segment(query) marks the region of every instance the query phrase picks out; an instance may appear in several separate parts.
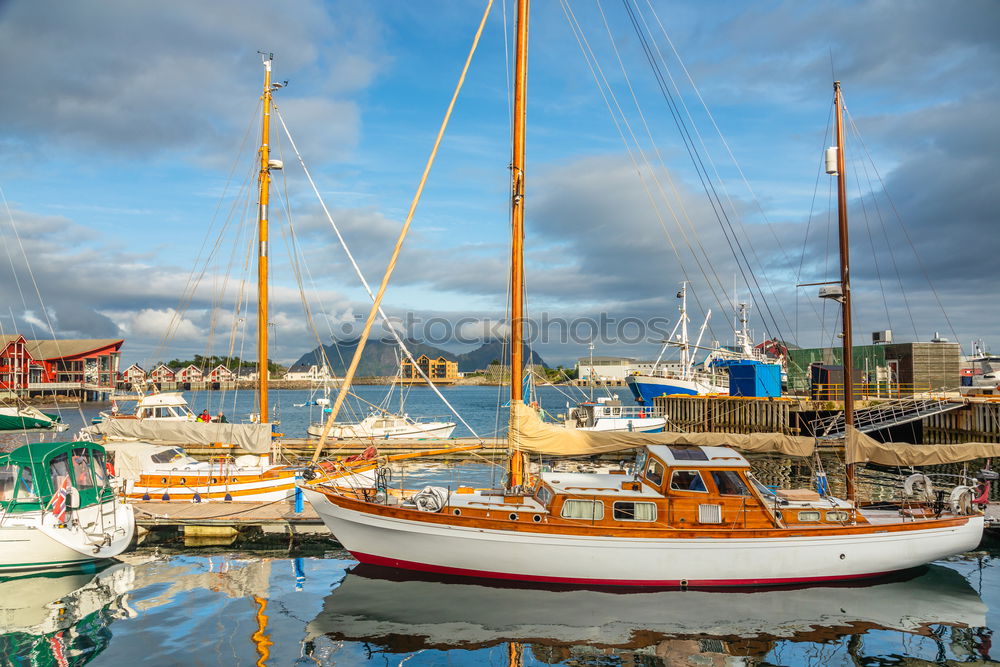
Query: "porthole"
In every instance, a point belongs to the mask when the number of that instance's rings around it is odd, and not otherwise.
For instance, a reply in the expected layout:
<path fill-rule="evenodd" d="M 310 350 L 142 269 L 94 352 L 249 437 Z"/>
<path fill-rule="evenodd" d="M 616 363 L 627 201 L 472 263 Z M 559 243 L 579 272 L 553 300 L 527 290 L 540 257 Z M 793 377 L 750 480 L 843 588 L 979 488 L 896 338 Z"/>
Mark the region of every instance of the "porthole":
<path fill-rule="evenodd" d="M 509 519 L 512 521 L 516 521 L 518 518 L 518 514 L 513 512 L 509 514 Z"/>
<path fill-rule="evenodd" d="M 798 514 L 798 522 L 816 522 L 820 520 L 820 512 L 816 511 L 800 511 Z"/>
<path fill-rule="evenodd" d="M 460 516 L 461 514 L 461 510 L 457 508 L 453 510 L 453 514 L 456 516 Z"/>
<path fill-rule="evenodd" d="M 161 482 L 162 484 L 166 484 L 167 482 L 167 478 L 163 477 L 165 478 L 161 478 Z"/>
<path fill-rule="evenodd" d="M 236 483 L 237 482 L 237 478 L 234 477 L 230 479 L 232 483 Z"/>
<path fill-rule="evenodd" d="M 181 478 L 180 480 L 180 484 L 182 485 L 186 485 L 186 478 Z"/>
<path fill-rule="evenodd" d="M 211 478 L 211 483 L 214 484 L 218 483 L 218 482 L 217 478 L 213 478 L 215 477 Z"/>
<path fill-rule="evenodd" d="M 533 521 L 537 523 L 541 522 L 542 518 L 541 515 L 535 514 L 533 517 Z"/>
<path fill-rule="evenodd" d="M 781 511 L 782 510 L 775 510 L 774 513 L 775 514 L 775 518 L 779 521 L 783 520 L 783 515 Z"/>

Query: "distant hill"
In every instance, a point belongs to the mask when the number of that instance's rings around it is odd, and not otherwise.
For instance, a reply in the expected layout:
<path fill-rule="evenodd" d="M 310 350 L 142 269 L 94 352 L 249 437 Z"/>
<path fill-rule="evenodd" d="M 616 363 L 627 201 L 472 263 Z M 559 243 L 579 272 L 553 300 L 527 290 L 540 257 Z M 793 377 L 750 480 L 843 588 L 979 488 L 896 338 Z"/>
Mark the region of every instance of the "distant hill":
<path fill-rule="evenodd" d="M 460 372 L 469 372 L 486 368 L 492 361 L 503 359 L 503 343 L 498 340 L 487 341 L 480 348 L 466 353 L 456 354 L 443 349 L 414 340 L 406 340 L 406 345 L 415 358 L 425 354 L 433 358 L 443 357 L 449 360 L 458 362 Z M 384 340 L 369 340 L 366 345 L 356 374 L 360 377 L 396 375 L 397 369 L 397 345 L 393 339 Z M 335 375 L 342 376 L 349 365 L 357 347 L 358 339 L 347 341 L 338 341 L 315 349 L 305 354 L 297 360 L 293 366 L 321 365 L 324 351 Z M 539 354 L 532 354 L 532 364 L 546 366 Z"/>

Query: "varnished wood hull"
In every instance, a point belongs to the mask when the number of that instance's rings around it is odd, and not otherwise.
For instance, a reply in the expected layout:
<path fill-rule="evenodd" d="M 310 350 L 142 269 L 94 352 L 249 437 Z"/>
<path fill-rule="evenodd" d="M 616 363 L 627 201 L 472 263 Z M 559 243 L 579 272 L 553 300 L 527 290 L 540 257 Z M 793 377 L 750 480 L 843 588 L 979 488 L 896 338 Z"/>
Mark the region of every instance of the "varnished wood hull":
<path fill-rule="evenodd" d="M 515 529 L 491 528 L 484 524 L 439 515 L 423 516 L 418 511 L 381 507 L 329 492 L 305 488 L 306 495 L 335 537 L 361 562 L 434 573 L 536 582 L 605 586 L 701 587 L 778 585 L 856 579 L 907 569 L 975 548 L 981 538 L 984 518 L 977 516 L 882 526 L 840 527 L 834 530 L 798 531 L 747 531 L 716 529 L 699 538 L 694 531 L 661 531 L 663 537 L 627 537 L 561 533 L 542 526 L 519 526 Z"/>

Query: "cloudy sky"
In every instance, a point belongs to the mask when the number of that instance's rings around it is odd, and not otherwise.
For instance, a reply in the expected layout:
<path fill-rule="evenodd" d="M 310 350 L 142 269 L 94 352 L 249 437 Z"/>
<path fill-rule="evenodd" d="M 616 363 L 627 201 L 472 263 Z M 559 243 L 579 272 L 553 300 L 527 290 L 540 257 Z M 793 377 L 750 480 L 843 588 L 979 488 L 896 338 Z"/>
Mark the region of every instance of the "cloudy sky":
<path fill-rule="evenodd" d="M 964 344 L 979 336 L 1000 347 L 995 281 L 1000 141 L 1000 51 L 996 34 L 1000 8 L 995 2 L 729 3 L 582 0 L 569 3 L 535 1 L 531 31 L 527 189 L 527 277 L 530 313 L 549 322 L 535 346 L 550 363 L 582 356 L 597 327 L 596 353 L 649 357 L 677 317 L 675 291 L 688 279 L 693 336 L 711 308 L 709 339 L 731 342 L 734 303 L 750 302 L 754 332 L 812 346 L 833 341 L 837 311 L 795 284 L 836 278 L 835 185 L 822 169 L 822 150 L 829 144 L 833 77 L 842 80 L 848 109 L 847 165 L 857 338 L 891 327 L 897 340 L 929 340 L 937 331 Z M 34 337 L 126 337 L 125 361 L 149 361 L 198 353 L 253 355 L 252 268 L 254 170 L 262 70 L 258 49 L 273 53 L 279 111 L 370 282 L 378 283 L 486 2 L 187 2 L 155 3 L 0 1 L 0 46 L 7 84 L 0 112 L 0 243 L 0 328 Z M 413 324 L 411 332 L 460 352 L 498 324 L 507 302 L 510 2 L 496 1 L 387 296 L 386 311 Z M 287 164 L 272 193 L 273 358 L 288 362 L 332 335 L 351 336 L 366 312 L 365 297 L 278 125 L 273 150 Z M 304 292 L 314 325 L 302 310 Z"/>

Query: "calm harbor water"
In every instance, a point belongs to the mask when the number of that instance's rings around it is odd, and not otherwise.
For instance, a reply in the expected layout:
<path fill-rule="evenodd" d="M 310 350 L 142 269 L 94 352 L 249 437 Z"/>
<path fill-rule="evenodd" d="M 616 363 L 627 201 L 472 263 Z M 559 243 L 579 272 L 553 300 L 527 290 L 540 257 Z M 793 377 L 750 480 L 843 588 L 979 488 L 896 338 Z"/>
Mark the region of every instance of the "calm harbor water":
<path fill-rule="evenodd" d="M 443 665 L 814 665 L 991 664 L 991 635 L 1000 625 L 1000 551 L 991 549 L 939 563 L 898 578 L 856 586 L 725 592 L 686 591 L 630 592 L 525 589 L 454 581 L 409 579 L 362 567 L 331 545 L 326 553 L 295 558 L 268 553 L 204 552 L 166 553 L 143 549 L 102 570 L 0 580 L 0 658 L 5 665 Z"/>
<path fill-rule="evenodd" d="M 893 578 L 859 585 L 730 591 L 621 591 L 534 589 L 466 581 L 422 579 L 360 566 L 332 541 L 304 546 L 302 552 L 143 547 L 102 569 L 0 578 L 0 665 L 482 665 L 714 665 L 901 665 L 994 663 L 991 636 L 1000 626 L 1000 544 Z M 497 387 L 457 387 L 445 392 L 479 434 L 490 435 L 499 424 Z M 495 475 L 490 465 L 431 464 L 402 471 L 407 487 L 458 479 L 473 485 L 488 484 Z M 309 391 L 274 391 L 285 434 L 299 438 L 319 412 L 293 406 L 309 399 Z M 756 474 L 769 483 L 809 484 L 810 464 L 779 459 L 755 461 Z M 250 410 L 252 391 L 226 395 L 189 392 L 192 409 L 224 410 L 237 419 Z M 411 389 L 405 408 L 412 416 L 429 417 L 447 414 L 436 397 L 425 388 Z M 567 398 L 551 387 L 540 389 L 541 404 L 553 414 L 563 411 Z M 63 410 L 64 420 L 79 427 L 107 405 Z M 384 394 L 385 387 L 358 387 L 359 394 L 376 404 Z M 829 460 L 834 492 L 840 482 Z M 626 388 L 616 391 L 629 403 Z"/>

